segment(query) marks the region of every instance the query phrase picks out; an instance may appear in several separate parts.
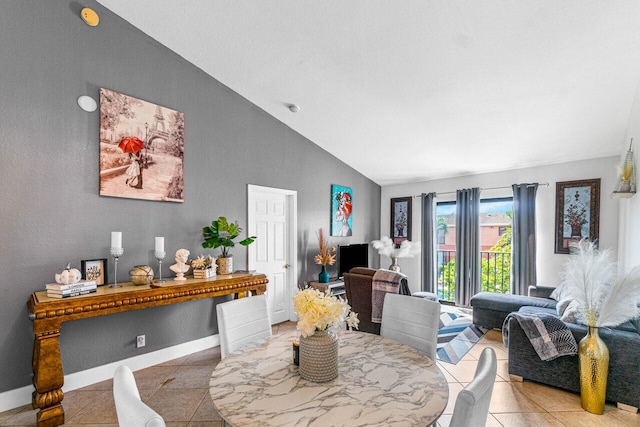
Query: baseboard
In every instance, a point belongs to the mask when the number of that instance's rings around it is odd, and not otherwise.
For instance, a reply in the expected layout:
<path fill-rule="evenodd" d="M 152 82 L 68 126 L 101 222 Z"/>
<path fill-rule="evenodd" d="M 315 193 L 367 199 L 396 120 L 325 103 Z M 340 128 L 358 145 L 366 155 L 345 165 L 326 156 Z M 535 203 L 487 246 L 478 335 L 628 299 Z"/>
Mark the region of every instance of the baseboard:
<path fill-rule="evenodd" d="M 220 342 L 218 334 L 148 353 L 71 374 L 64 376 L 63 392 L 68 392 L 74 390 L 112 378 L 116 368 L 120 365 L 125 364 L 135 371 L 182 357 L 217 346 Z M 33 389 L 31 385 L 0 393 L 0 412 L 2 412 L 31 403 Z"/>

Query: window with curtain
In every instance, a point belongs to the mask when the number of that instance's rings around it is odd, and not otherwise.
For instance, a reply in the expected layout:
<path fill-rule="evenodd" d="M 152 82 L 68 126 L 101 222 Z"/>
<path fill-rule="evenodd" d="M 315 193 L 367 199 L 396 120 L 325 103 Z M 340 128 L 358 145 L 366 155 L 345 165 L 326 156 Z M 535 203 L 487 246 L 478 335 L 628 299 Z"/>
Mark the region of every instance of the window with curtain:
<path fill-rule="evenodd" d="M 480 226 L 481 290 L 498 293 L 509 293 L 511 272 L 511 252 L 513 197 L 501 198 L 481 199 L 480 204 L 479 222 Z M 441 300 L 453 303 L 455 299 L 456 229 L 456 202 L 438 202 L 436 206 L 436 226 L 437 294 Z"/>

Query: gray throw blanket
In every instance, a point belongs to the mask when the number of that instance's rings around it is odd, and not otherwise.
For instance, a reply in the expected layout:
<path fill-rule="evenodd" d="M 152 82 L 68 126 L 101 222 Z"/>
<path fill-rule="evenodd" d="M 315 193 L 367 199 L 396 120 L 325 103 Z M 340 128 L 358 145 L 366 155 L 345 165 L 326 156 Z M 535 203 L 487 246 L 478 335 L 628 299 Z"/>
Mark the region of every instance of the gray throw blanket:
<path fill-rule="evenodd" d="M 391 270 L 379 269 L 374 274 L 372 278 L 372 308 L 371 321 L 374 323 L 381 323 L 382 312 L 384 300 L 386 293 L 406 294 L 408 287 L 404 281 L 405 286 L 400 286 L 406 276 Z M 402 292 L 398 291 L 402 288 Z M 404 289 L 406 286 L 407 290 Z"/>
<path fill-rule="evenodd" d="M 552 360 L 560 356 L 577 354 L 577 345 L 574 337 L 569 329 L 562 320 L 550 314 L 545 313 L 531 314 L 524 314 L 515 312 L 509 314 L 505 320 L 502 330 L 503 337 L 503 341 L 506 347 L 509 347 L 508 327 L 509 319 L 516 318 L 541 360 L 545 361 Z"/>

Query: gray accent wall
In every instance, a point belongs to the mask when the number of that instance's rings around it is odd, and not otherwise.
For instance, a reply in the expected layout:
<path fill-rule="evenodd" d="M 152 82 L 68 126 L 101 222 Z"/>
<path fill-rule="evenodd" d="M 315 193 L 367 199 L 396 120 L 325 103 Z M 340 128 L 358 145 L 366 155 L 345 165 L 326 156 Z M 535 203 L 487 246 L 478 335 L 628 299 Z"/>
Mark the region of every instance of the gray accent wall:
<path fill-rule="evenodd" d="M 354 236 L 332 240 L 334 244 L 367 242 L 380 237 L 380 187 L 154 40 L 92 0 L 79 3 L 60 0 L 3 0 L 0 16 L 0 139 L 2 146 L 0 172 L 0 392 L 30 385 L 33 332 L 25 305 L 30 295 L 54 280 L 54 273 L 68 262 L 79 269 L 81 259 L 109 258 L 109 273 L 113 279 L 113 262 L 109 255 L 110 231 L 122 231 L 124 252 L 118 266 L 118 281 L 127 281 L 129 269 L 138 264 L 158 265 L 153 257 L 154 236 L 164 236 L 167 258 L 163 269 L 166 276 L 176 250 L 185 247 L 194 255 L 207 252 L 201 248 L 201 228 L 222 214 L 247 226 L 247 183 L 293 190 L 298 192 L 298 283 L 316 278 L 319 270 L 312 259 L 318 247 L 316 232 L 319 227 L 329 228 L 331 183 L 354 188 Z M 185 113 L 185 202 L 175 203 L 104 197 L 99 196 L 99 112 L 86 113 L 75 103 L 79 95 L 89 95 L 98 101 L 101 86 Z M 217 333 L 214 300 L 204 300 L 64 323 L 60 342 L 65 375 Z M 94 28 L 87 26 L 79 17 L 82 7 L 92 7 L 100 16 L 100 24 Z M 234 250 L 236 268 L 246 267 L 246 249 Z M 135 349 L 135 336 L 146 334 L 146 348 Z"/>

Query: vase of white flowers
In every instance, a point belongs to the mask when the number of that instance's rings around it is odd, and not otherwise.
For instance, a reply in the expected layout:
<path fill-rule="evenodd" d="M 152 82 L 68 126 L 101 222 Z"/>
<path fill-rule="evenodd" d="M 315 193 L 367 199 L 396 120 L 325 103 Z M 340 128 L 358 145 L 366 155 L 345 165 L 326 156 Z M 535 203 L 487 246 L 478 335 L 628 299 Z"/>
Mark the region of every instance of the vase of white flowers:
<path fill-rule="evenodd" d="M 589 412 L 596 414 L 603 414 L 605 401 L 609 360 L 609 352 L 606 345 L 599 336 L 598 328 L 616 326 L 639 315 L 638 303 L 640 303 L 640 266 L 635 267 L 631 272 L 623 277 L 619 277 L 609 249 L 598 250 L 594 243 L 583 239 L 577 243 L 571 245 L 573 249 L 565 268 L 564 281 L 567 291 L 573 300 L 578 321 L 588 326 L 588 334 L 580 341 L 578 349 L 582 407 Z"/>
<path fill-rule="evenodd" d="M 373 247 L 378 250 L 378 254 L 387 256 L 391 259 L 392 263 L 388 269 L 393 271 L 400 272 L 400 268 L 398 264 L 398 258 L 409 257 L 413 257 L 420 252 L 420 242 L 412 242 L 408 240 L 404 240 L 397 248 L 390 237 L 384 236 L 379 240 L 372 241 Z"/>
<path fill-rule="evenodd" d="M 301 332 L 299 347 L 299 372 L 302 378 L 315 382 L 326 382 L 335 379 L 338 375 L 338 336 L 329 328 L 339 326 L 346 321 L 349 328 L 357 328 L 358 323 L 357 314 L 350 311 L 350 307 L 347 301 L 333 296 L 329 292 L 323 293 L 311 287 L 298 292 L 294 297 L 295 312 L 300 316 L 297 327 Z"/>

